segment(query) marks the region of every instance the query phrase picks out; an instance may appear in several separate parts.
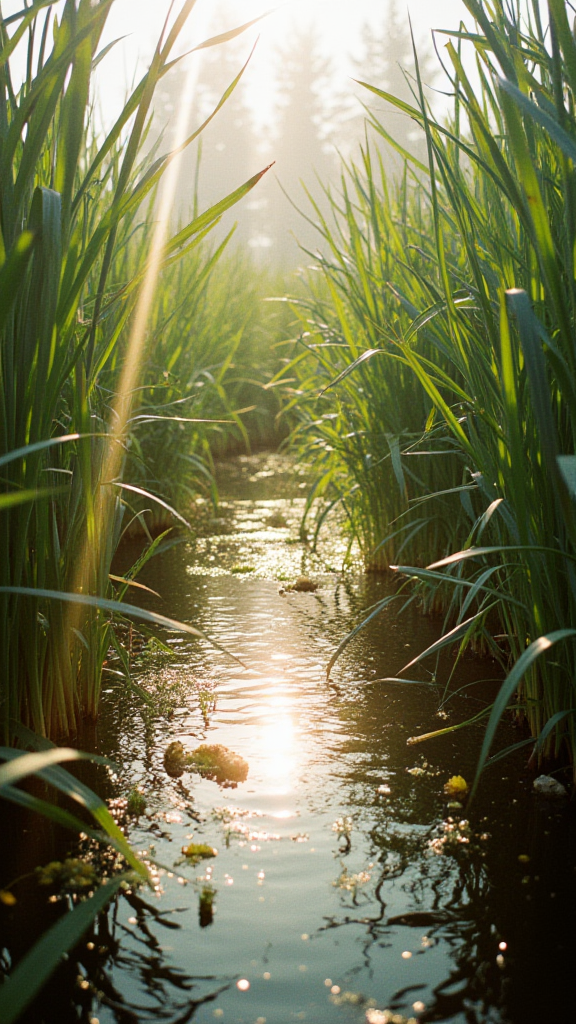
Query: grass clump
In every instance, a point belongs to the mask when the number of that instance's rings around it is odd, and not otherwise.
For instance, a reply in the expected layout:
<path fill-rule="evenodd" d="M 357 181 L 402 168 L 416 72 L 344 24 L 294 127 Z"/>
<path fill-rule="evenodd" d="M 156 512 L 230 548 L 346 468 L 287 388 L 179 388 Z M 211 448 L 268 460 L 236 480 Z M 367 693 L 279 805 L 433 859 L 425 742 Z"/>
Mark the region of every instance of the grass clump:
<path fill-rule="evenodd" d="M 134 787 L 130 792 L 127 799 L 127 805 L 126 810 L 128 815 L 137 817 L 145 813 L 147 805 L 147 800 L 144 794 L 139 789 Z"/>
<path fill-rule="evenodd" d="M 164 174 L 177 153 L 154 154 L 154 162 L 142 156 L 155 90 L 173 63 L 174 49 L 195 3 L 182 0 L 157 46 L 149 68 L 128 97 L 109 133 L 100 136 L 92 121 L 90 93 L 93 67 L 107 56 L 99 47 L 113 1 L 66 0 L 56 18 L 54 3 L 27 6 L 9 18 L 0 17 L 0 445 L 2 530 L 0 534 L 0 643 L 3 690 L 0 705 L 0 740 L 10 742 L 10 721 L 22 721 L 40 735 L 69 736 L 76 734 L 80 719 L 97 717 L 102 666 L 111 642 L 111 608 L 102 603 L 125 595 L 125 585 L 113 590 L 109 569 L 123 531 L 132 493 L 125 474 L 142 441 L 140 431 L 167 413 L 142 404 L 142 384 L 157 383 L 153 344 L 145 357 L 144 322 L 151 332 L 165 328 L 166 308 L 151 295 L 160 275 L 166 274 L 167 300 L 184 283 L 193 308 L 217 257 L 200 244 L 223 213 L 253 187 L 259 175 L 173 232 L 154 203 Z M 16 77 L 18 39 L 27 51 L 23 82 Z M 185 464 L 200 475 L 207 467 L 192 458 Z M 183 407 L 171 407 L 172 424 Z M 153 504 L 158 495 L 138 494 Z M 163 358 L 160 373 L 172 371 Z"/>
<path fill-rule="evenodd" d="M 321 220 L 321 231 L 331 248 L 330 259 L 321 260 L 322 281 L 298 309 L 308 332 L 296 371 L 308 396 L 295 437 L 309 458 L 315 457 L 318 497 L 343 503 L 369 567 L 391 564 L 417 585 L 423 601 L 446 612 L 445 638 L 410 664 L 457 642 L 461 651 L 472 642 L 480 643 L 499 663 L 506 675 L 488 719 L 478 770 L 488 761 L 500 716 L 510 707 L 528 723 L 535 758 L 567 756 L 574 762 L 576 743 L 576 698 L 573 667 L 576 632 L 576 403 L 574 395 L 576 310 L 574 165 L 576 161 L 576 47 L 565 4 L 553 0 L 544 25 L 540 8 L 465 0 L 469 18 L 446 45 L 454 108 L 446 124 L 436 119 L 425 97 L 416 62 L 413 103 L 407 103 L 367 84 L 372 95 L 410 116 L 427 140 L 427 164 L 402 151 L 406 169 L 400 181 L 389 180 L 367 144 L 358 162 L 345 168 L 340 194 L 332 198 L 333 220 Z M 385 139 L 388 135 L 373 114 L 371 128 Z M 471 59 L 477 67 L 474 81 L 465 70 Z M 317 398 L 319 376 L 325 393 Z"/>

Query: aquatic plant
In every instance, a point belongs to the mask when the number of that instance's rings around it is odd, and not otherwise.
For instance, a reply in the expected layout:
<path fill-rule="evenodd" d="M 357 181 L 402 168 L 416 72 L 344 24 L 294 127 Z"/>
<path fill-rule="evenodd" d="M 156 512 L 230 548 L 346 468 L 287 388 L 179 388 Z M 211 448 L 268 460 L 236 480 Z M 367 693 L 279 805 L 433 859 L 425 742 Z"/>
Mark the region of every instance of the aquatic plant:
<path fill-rule="evenodd" d="M 63 827 L 76 833 L 90 836 L 100 843 L 111 845 L 124 859 L 128 868 L 102 884 L 94 866 L 74 857 L 38 869 L 39 884 L 56 886 L 84 898 L 45 933 L 17 964 L 0 988 L 0 1017 L 5 1024 L 13 1024 L 40 990 L 67 951 L 76 945 L 93 920 L 115 896 L 124 883 L 139 878 L 143 883 L 151 879 L 146 865 L 135 855 L 102 799 L 89 788 L 61 767 L 62 763 L 81 760 L 106 761 L 100 757 L 68 748 L 58 748 L 46 740 L 18 726 L 20 741 L 34 748 L 31 753 L 0 746 L 0 759 L 6 762 L 0 768 L 0 797 L 43 816 Z M 92 827 L 58 804 L 33 795 L 17 784 L 33 775 L 51 785 L 91 814 L 96 827 Z M 17 904 L 14 895 L 8 890 L 1 902 L 8 906 Z"/>
<path fill-rule="evenodd" d="M 468 794 L 469 788 L 467 782 L 462 776 L 458 775 L 459 776 L 452 776 L 444 785 L 444 793 L 451 798 L 460 798 L 464 797 Z"/>
<path fill-rule="evenodd" d="M 167 747 L 165 751 L 163 761 L 165 770 L 170 777 L 178 778 L 184 773 L 185 767 L 185 754 L 183 744 L 179 741 L 172 741 Z"/>
<path fill-rule="evenodd" d="M 202 744 L 185 756 L 186 766 L 205 777 L 212 780 L 223 786 L 235 787 L 238 783 L 246 780 L 249 769 L 248 763 L 239 755 L 221 744 Z"/>
<path fill-rule="evenodd" d="M 307 576 L 299 576 L 294 582 L 286 587 L 287 591 L 302 593 L 314 593 L 318 588 L 318 583 Z"/>
<path fill-rule="evenodd" d="M 199 895 L 199 923 L 201 928 L 206 927 L 213 923 L 214 911 L 214 903 L 216 894 L 216 890 L 210 885 L 204 885 Z"/>
<path fill-rule="evenodd" d="M 186 771 L 193 771 L 224 786 L 234 787 L 247 778 L 249 767 L 247 762 L 238 754 L 221 744 L 202 744 L 190 752 L 186 752 L 183 744 L 179 741 L 172 741 L 166 749 L 164 756 L 164 767 L 168 774 L 175 778 L 179 777 Z"/>
<path fill-rule="evenodd" d="M 192 863 L 196 863 L 203 859 L 207 859 L 215 857 L 217 855 L 217 851 L 212 847 L 207 844 L 199 843 L 192 843 L 182 848 L 182 852 L 187 859 Z"/>
<path fill-rule="evenodd" d="M 277 420 L 280 404 L 279 389 L 268 387 L 277 369 L 276 345 L 282 343 L 289 311 L 286 306 L 265 301 L 268 295 L 282 292 L 282 282 L 256 268 L 240 250 L 226 251 L 230 235 L 212 250 L 204 240 L 182 260 L 165 268 L 150 315 L 150 339 L 139 392 L 137 417 L 133 418 L 125 475 L 126 482 L 151 492 L 168 504 L 152 503 L 146 495 L 130 494 L 131 506 L 145 512 L 146 525 L 153 534 L 175 523 L 172 507 L 187 519 L 191 504 L 200 494 L 217 502 L 213 460 L 231 450 L 249 450 L 252 444 L 276 445 L 286 433 L 286 424 Z M 144 532 L 140 518 L 136 520 L 130 530 Z"/>
<path fill-rule="evenodd" d="M 126 812 L 128 815 L 139 816 L 145 813 L 147 805 L 147 800 L 145 794 L 138 788 L 134 787 L 130 792 L 127 799 Z"/>
<path fill-rule="evenodd" d="M 550 0 L 547 26 L 537 5 L 520 10 L 499 1 L 464 0 L 473 25 L 448 34 L 447 55 L 453 100 L 450 122 L 436 120 L 426 100 L 416 64 L 413 104 L 407 103 L 365 83 L 371 93 L 411 118 L 427 137 L 428 165 L 403 152 L 407 172 L 401 185 L 391 188 L 383 175 L 378 181 L 366 151 L 361 169 L 351 168 L 354 202 L 344 184 L 337 219 L 342 260 L 337 270 L 323 265 L 334 311 L 317 324 L 328 304 L 313 303 L 312 351 L 335 397 L 320 422 L 305 425 L 310 436 L 318 435 L 319 467 L 326 481 L 337 479 L 343 456 L 369 435 L 369 461 L 364 440 L 354 463 L 359 492 L 369 490 L 375 425 L 367 413 L 364 427 L 345 417 L 356 405 L 351 390 L 382 396 L 400 418 L 389 454 L 381 443 L 375 462 L 391 464 L 400 483 L 416 451 L 420 491 L 406 491 L 404 508 L 418 515 L 396 538 L 395 570 L 415 583 L 427 604 L 439 603 L 447 611 L 445 636 L 404 669 L 451 646 L 480 642 L 508 674 L 490 711 L 477 773 L 488 763 L 499 719 L 510 706 L 529 724 L 535 758 L 575 755 L 576 727 L 573 661 L 576 620 L 574 484 L 576 404 L 573 391 L 576 300 L 573 239 L 576 233 L 573 168 L 576 157 L 576 47 L 563 0 Z M 391 520 L 383 481 L 365 514 L 381 536 L 398 531 L 401 508 Z M 413 448 L 398 441 L 407 428 L 425 440 Z M 387 521 L 380 527 L 372 510 L 380 499 Z M 464 53 L 475 60 L 476 80 L 466 72 Z M 356 346 L 356 325 L 362 316 L 368 326 Z M 433 510 L 439 491 L 444 510 L 439 524 Z M 386 137 L 375 115 L 371 116 L 372 129 Z M 333 350 L 347 360 L 345 366 L 330 357 Z M 370 610 L 371 619 L 384 607 L 384 602 Z"/>

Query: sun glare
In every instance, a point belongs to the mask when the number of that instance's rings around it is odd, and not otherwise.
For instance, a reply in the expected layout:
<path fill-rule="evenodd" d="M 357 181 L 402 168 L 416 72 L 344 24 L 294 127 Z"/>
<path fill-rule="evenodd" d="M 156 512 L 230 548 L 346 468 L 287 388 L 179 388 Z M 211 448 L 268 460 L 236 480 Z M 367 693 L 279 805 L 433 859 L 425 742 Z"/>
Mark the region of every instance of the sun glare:
<path fill-rule="evenodd" d="M 261 712 L 261 723 L 258 727 L 255 743 L 259 760 L 258 768 L 269 793 L 276 795 L 286 795 L 291 792 L 294 786 L 297 763 L 297 735 L 292 715 L 292 701 L 287 694 L 272 694 Z"/>

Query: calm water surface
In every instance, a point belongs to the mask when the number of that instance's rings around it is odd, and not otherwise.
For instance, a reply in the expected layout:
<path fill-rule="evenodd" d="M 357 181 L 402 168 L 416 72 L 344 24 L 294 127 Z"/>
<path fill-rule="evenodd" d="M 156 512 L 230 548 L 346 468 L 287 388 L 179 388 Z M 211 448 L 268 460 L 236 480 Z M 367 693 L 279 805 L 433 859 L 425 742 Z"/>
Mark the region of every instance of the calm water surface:
<path fill-rule="evenodd" d="M 406 738 L 464 720 L 479 711 L 496 688 L 491 661 L 465 661 L 453 685 L 467 687 L 437 715 L 451 661 L 441 665 L 438 686 L 399 686 L 384 682 L 438 636 L 439 624 L 409 611 L 399 619 L 387 612 L 346 651 L 327 684 L 324 668 L 332 652 L 363 609 L 388 592 L 385 578 L 338 572 L 346 545 L 334 526 L 325 526 L 316 556 L 297 537 L 306 489 L 280 458 L 243 458 L 220 468 L 222 504 L 215 518 L 206 507 L 196 543 L 181 542 L 147 567 L 140 579 L 162 595 L 162 600 L 146 595 L 146 605 L 194 623 L 243 662 L 246 668 L 201 641 L 168 637 L 172 655 L 135 649 L 135 674 L 154 697 L 152 709 L 135 693 L 123 697 L 111 671 L 95 746 L 120 764 L 116 777 L 93 776 L 93 783 L 117 799 L 139 785 L 148 799 L 146 815 L 127 824 L 131 842 L 171 870 L 159 870 L 157 894 L 144 890 L 122 898 L 67 964 L 29 1020 L 140 1024 L 150 1021 L 238 1024 L 400 1024 L 406 1020 L 509 1024 L 568 1024 L 576 1019 L 574 971 L 574 805 L 541 803 L 533 796 L 523 754 L 490 768 L 471 814 L 447 809 L 442 786 L 452 774 L 472 778 L 481 735 L 474 727 L 413 747 Z M 166 773 L 162 759 L 167 744 L 176 739 L 188 750 L 203 742 L 225 744 L 250 763 L 247 781 L 227 790 L 190 772 L 175 780 Z M 177 863 L 189 842 L 209 843 L 218 855 L 195 866 Z M 303 570 L 320 583 L 316 594 L 279 592 Z M 502 746 L 519 738 L 507 725 L 498 740 Z M 10 929 L 2 941 L 11 949 Z"/>

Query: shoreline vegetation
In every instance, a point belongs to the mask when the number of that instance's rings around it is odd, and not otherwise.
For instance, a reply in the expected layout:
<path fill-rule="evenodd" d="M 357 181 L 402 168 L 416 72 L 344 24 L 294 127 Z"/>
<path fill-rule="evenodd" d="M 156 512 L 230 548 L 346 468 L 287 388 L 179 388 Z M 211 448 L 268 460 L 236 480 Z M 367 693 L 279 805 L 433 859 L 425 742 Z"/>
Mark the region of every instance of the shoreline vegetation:
<path fill-rule="evenodd" d="M 576 127 L 574 118 L 576 41 L 562 0 L 549 3 L 550 24 L 544 27 L 537 3 L 522 13 L 511 5 L 464 2 L 475 28 L 446 34 L 446 60 L 454 97 L 451 114 L 443 123 L 433 119 L 416 65 L 411 105 L 365 83 L 369 92 L 407 114 L 426 133 L 427 165 L 403 150 L 404 174 L 395 180 L 386 174 L 376 145 L 366 144 L 358 158 L 343 168 L 341 188 L 327 191 L 331 217 L 315 210 L 326 249 L 307 299 L 293 304 L 301 323 L 300 349 L 291 366 L 304 397 L 294 403 L 294 443 L 317 468 L 316 495 L 343 503 L 369 569 L 391 568 L 411 583 L 410 596 L 445 615 L 445 639 L 427 653 L 433 656 L 444 642 L 463 650 L 474 643 L 497 660 L 507 675 L 489 720 L 479 771 L 487 759 L 498 720 L 509 705 L 529 724 L 536 759 L 566 758 L 574 765 L 576 697 L 573 667 L 575 633 L 575 406 L 573 391 L 575 305 L 574 242 Z M 394 146 L 375 114 L 370 115 L 371 129 Z M 472 48 L 476 79 L 468 76 Z"/>
<path fill-rule="evenodd" d="M 113 0 L 66 0 L 57 18 L 52 0 L 42 0 L 0 21 L 0 652 L 2 677 L 0 794 L 76 828 L 72 815 L 14 785 L 33 772 L 73 796 L 73 777 L 56 763 L 73 755 L 50 744 L 77 735 L 79 720 L 97 718 L 103 666 L 111 646 L 123 660 L 120 623 L 136 617 L 203 636 L 193 625 L 144 611 L 129 601 L 140 568 L 163 547 L 167 515 L 188 530 L 187 511 L 199 493 L 217 503 L 213 460 L 236 445 L 287 444 L 314 477 L 304 514 L 321 530 L 338 504 L 368 569 L 396 572 L 399 592 L 374 607 L 340 645 L 327 670 L 366 623 L 401 601 L 444 615 L 443 637 L 404 667 L 411 670 L 449 646 L 461 656 L 471 644 L 496 659 L 505 677 L 488 718 L 473 793 L 490 758 L 498 722 L 510 710 L 528 725 L 532 761 L 574 765 L 576 698 L 573 664 L 576 635 L 576 248 L 576 41 L 563 0 L 549 0 L 546 24 L 537 0 L 525 9 L 495 0 L 463 0 L 471 22 L 443 35 L 442 57 L 452 93 L 452 110 L 439 122 L 427 102 L 416 53 L 410 102 L 363 82 L 366 98 L 391 105 L 420 130 L 418 156 L 396 142 L 369 108 L 366 144 L 342 162 L 340 185 L 326 186 L 323 203 L 309 194 L 308 213 L 320 240 L 296 286 L 284 273 L 264 272 L 225 237 L 212 244 L 206 237 L 225 212 L 257 186 L 267 166 L 214 205 L 175 227 L 166 212 L 176 159 L 226 103 L 241 80 L 243 67 L 198 129 L 167 152 L 144 152 L 155 90 L 177 61 L 175 47 L 195 2 L 184 0 L 165 28 L 149 67 L 105 137 L 93 129 L 90 89 L 93 70 L 107 54 L 98 46 Z M 31 976 L 46 952 L 43 939 L 0 993 L 4 1021 L 18 1020 Z M 134 869 L 147 876 L 94 795 L 84 787 L 80 801 Z M 121 539 L 137 526 L 146 541 L 141 557 L 122 579 L 110 572 Z M 57 939 L 60 956 L 82 933 L 91 912 L 80 902 Z M 12 81 L 10 67 L 15 49 L 28 46 L 24 81 Z M 92 897 L 95 915 L 115 893 L 117 884 Z M 223 44 L 251 26 L 243 25 L 198 46 Z M 385 168 L 384 145 L 396 153 L 393 173 Z"/>

